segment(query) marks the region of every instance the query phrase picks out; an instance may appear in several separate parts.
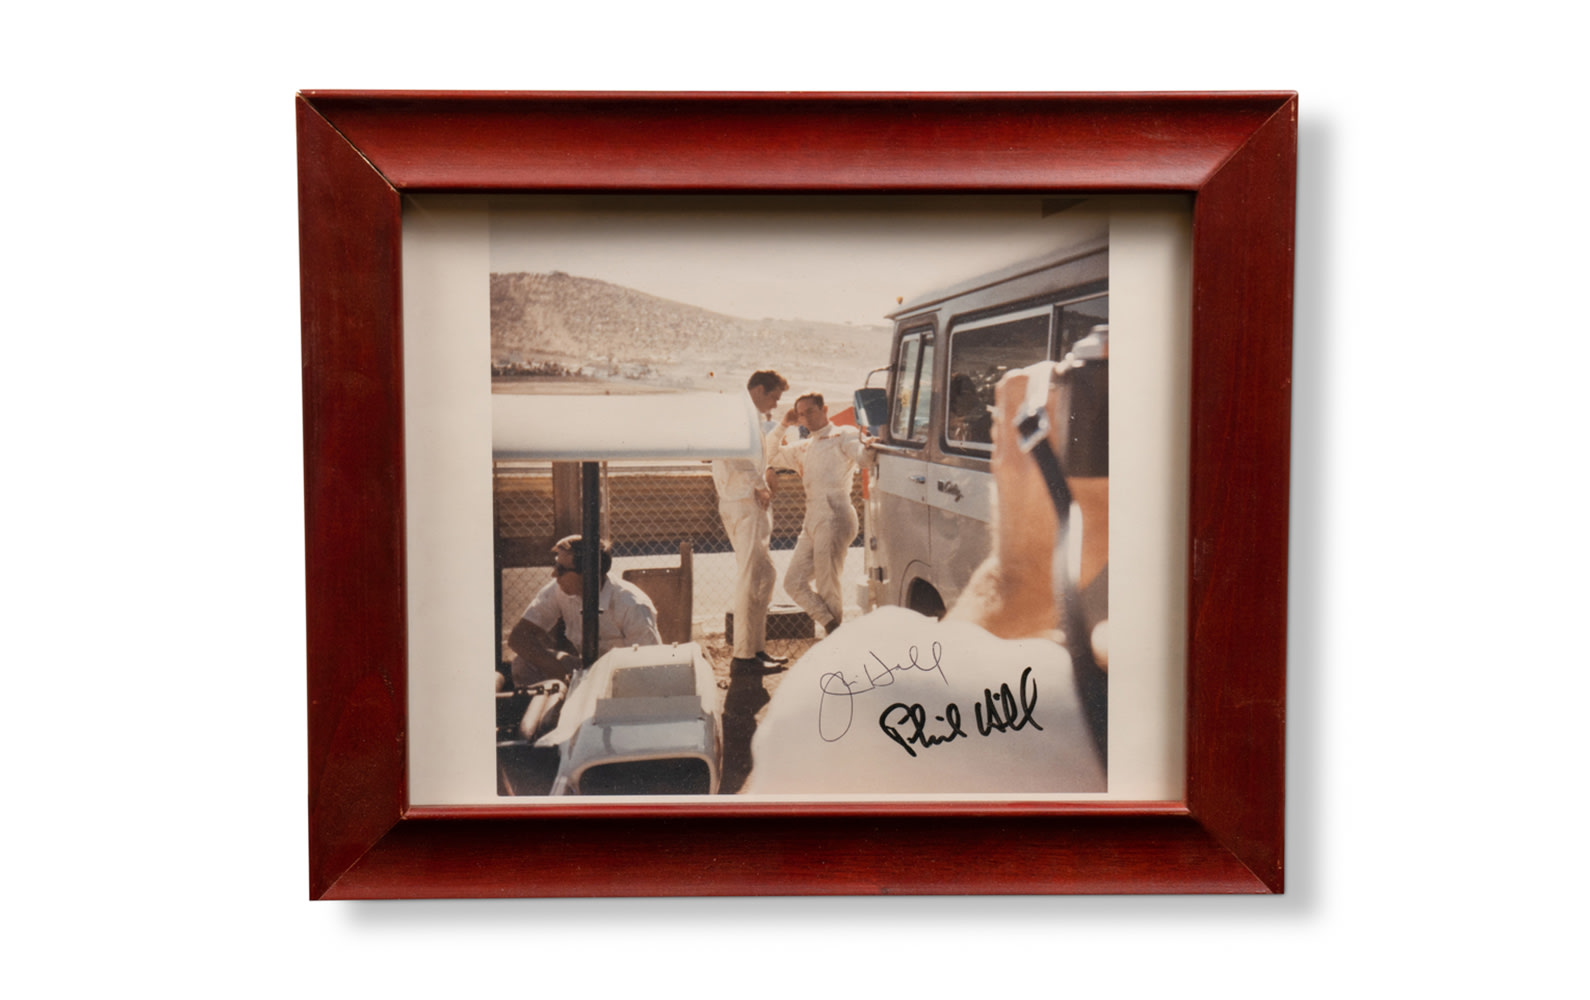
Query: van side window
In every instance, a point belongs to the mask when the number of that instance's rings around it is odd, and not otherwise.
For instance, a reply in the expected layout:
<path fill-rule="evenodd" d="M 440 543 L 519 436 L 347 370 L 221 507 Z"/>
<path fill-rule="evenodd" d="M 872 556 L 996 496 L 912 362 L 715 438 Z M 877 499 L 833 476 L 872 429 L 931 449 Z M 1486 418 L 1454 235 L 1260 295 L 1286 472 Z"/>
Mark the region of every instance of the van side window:
<path fill-rule="evenodd" d="M 990 452 L 992 418 L 989 408 L 994 402 L 994 386 L 1006 371 L 1022 367 L 1049 358 L 1052 308 L 1042 307 L 982 319 L 957 325 L 950 334 L 950 376 L 945 438 L 950 445 L 974 451 Z"/>
<path fill-rule="evenodd" d="M 932 404 L 933 356 L 933 334 L 930 327 L 906 332 L 902 335 L 897 356 L 894 380 L 895 394 L 890 436 L 896 441 L 925 442 Z"/>

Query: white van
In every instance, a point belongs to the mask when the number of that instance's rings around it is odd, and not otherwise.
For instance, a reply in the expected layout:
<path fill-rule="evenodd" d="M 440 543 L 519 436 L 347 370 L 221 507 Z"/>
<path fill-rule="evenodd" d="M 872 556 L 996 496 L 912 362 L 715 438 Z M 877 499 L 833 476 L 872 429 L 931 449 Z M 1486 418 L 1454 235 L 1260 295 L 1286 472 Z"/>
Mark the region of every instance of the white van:
<path fill-rule="evenodd" d="M 1091 335 L 1107 341 L 1109 256 L 1107 239 L 1099 239 L 1038 259 L 1023 262 L 916 299 L 890 315 L 896 330 L 885 398 L 873 389 L 867 422 L 882 424 L 868 472 L 864 539 L 867 574 L 862 596 L 867 606 L 898 605 L 941 617 L 991 550 L 992 478 L 989 466 L 994 385 L 1005 372 L 1043 360 L 1062 360 L 1076 343 Z"/>

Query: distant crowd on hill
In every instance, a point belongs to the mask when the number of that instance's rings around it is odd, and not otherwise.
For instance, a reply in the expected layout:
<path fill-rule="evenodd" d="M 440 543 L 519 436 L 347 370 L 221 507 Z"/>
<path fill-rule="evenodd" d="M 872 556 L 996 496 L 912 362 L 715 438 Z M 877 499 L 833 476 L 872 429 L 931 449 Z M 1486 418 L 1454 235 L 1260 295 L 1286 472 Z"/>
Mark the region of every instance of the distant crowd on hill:
<path fill-rule="evenodd" d="M 516 361 L 494 361 L 492 365 L 492 377 L 527 376 L 556 377 L 577 375 L 578 371 L 574 368 L 555 361 L 540 361 L 527 363 Z"/>

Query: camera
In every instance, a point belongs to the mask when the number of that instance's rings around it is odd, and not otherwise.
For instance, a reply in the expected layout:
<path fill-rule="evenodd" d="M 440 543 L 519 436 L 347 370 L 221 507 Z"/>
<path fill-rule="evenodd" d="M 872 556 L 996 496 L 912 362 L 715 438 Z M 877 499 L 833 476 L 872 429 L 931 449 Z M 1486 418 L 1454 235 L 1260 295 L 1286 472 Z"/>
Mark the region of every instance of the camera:
<path fill-rule="evenodd" d="M 1022 370 L 1029 375 L 1026 394 L 1017 413 L 1015 425 L 1021 450 L 1029 453 L 1048 437 L 1051 428 L 1048 404 L 1050 388 L 1058 390 L 1057 415 L 1062 422 L 1061 447 L 1057 457 L 1066 477 L 1077 478 L 1105 477 L 1109 475 L 1108 327 L 1101 324 L 1077 341 L 1061 362 L 1040 362 Z"/>

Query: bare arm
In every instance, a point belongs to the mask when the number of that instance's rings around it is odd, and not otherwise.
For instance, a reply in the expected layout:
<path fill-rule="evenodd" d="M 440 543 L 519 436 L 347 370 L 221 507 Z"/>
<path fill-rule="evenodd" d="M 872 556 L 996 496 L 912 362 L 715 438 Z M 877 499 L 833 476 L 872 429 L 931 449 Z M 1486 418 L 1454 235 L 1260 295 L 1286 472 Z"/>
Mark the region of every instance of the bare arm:
<path fill-rule="evenodd" d="M 510 633 L 508 644 L 516 655 L 513 672 L 515 683 L 523 685 L 542 680 L 567 678 L 575 664 L 575 657 L 555 651 L 555 641 L 552 635 L 529 621 L 521 618 Z"/>
<path fill-rule="evenodd" d="M 996 487 L 993 553 L 976 572 L 947 618 L 970 621 L 1003 638 L 1058 637 L 1060 624 L 1051 581 L 1052 557 L 1060 526 L 1046 484 L 1035 460 L 1018 448 L 1015 417 L 1026 392 L 1027 375 L 1018 371 L 1006 375 L 996 387 L 996 410 L 991 461 Z M 1050 393 L 1051 425 L 1057 429 L 1063 425 L 1055 419 L 1056 394 Z"/>

